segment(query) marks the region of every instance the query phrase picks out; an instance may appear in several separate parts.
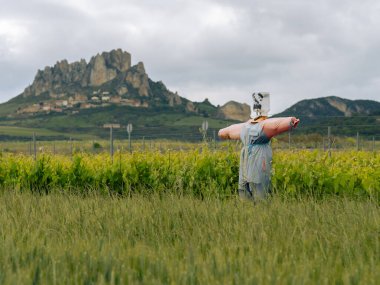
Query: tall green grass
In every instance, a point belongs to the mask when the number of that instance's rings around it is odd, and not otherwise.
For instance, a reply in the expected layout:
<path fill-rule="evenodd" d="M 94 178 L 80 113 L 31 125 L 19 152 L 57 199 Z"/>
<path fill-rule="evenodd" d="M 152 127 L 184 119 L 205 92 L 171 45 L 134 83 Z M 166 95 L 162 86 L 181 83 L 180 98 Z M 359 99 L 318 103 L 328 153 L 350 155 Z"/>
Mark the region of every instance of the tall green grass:
<path fill-rule="evenodd" d="M 77 195 L 54 194 L 41 196 L 29 193 L 18 194 L 14 191 L 7 191 L 0 194 L 0 284 L 377 284 L 380 279 L 380 212 L 378 204 L 367 200 L 353 200 L 342 198 L 287 200 L 275 198 L 268 202 L 256 205 L 235 199 L 196 199 L 188 196 L 182 197 L 168 195 L 134 196 L 128 199 L 119 199 L 96 195 L 82 198 Z"/>
<path fill-rule="evenodd" d="M 85 193 L 96 191 L 104 193 L 128 196 L 137 193 L 162 193 L 166 192 L 190 195 L 198 197 L 229 197 L 235 195 L 237 189 L 239 169 L 239 153 L 231 149 L 226 151 L 214 151 L 206 148 L 202 150 L 157 152 L 116 153 L 112 162 L 108 154 L 77 154 L 73 157 L 68 156 L 42 155 L 35 162 L 31 156 L 17 155 L 6 155 L 0 156 L 0 188 L 13 188 L 25 191 L 48 193 L 55 189 L 68 192 Z M 274 192 L 290 196 L 315 196 L 322 197 L 327 194 L 332 195 L 366 196 L 380 198 L 380 153 L 346 151 L 333 153 L 330 158 L 326 153 L 318 151 L 276 151 L 274 155 L 272 182 Z"/>

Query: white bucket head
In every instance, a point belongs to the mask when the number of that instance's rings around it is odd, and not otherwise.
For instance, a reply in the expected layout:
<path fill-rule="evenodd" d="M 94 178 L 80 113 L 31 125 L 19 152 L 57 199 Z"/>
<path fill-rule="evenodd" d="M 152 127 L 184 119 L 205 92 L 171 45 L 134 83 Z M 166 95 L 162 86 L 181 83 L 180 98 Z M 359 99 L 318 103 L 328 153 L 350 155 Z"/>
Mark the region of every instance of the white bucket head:
<path fill-rule="evenodd" d="M 268 114 L 270 110 L 270 94 L 267 92 L 256 92 L 252 94 L 253 102 L 251 109 L 251 118 L 255 118 L 259 116 L 268 116 Z"/>

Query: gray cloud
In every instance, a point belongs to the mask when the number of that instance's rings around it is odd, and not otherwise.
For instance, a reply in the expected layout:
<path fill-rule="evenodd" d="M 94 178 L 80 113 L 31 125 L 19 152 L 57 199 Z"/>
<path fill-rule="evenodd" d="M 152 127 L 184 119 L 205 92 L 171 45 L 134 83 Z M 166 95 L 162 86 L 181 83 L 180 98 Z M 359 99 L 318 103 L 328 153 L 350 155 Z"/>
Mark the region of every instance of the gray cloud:
<path fill-rule="evenodd" d="M 73 0 L 49 0 L 10 1 L 0 0 L 0 100 L 4 101 L 22 92 L 25 87 L 32 82 L 36 71 L 65 58 L 74 61 L 116 48 L 121 48 L 130 52 L 134 62 L 143 61 L 147 71 L 153 80 L 162 80 L 169 88 L 192 100 L 202 100 L 206 97 L 216 104 L 222 104 L 230 100 L 250 103 L 250 94 L 255 90 L 271 91 L 272 95 L 272 113 L 279 112 L 301 99 L 332 95 L 353 99 L 371 99 L 380 100 L 380 61 L 377 55 L 380 44 L 378 36 L 380 32 L 380 3 L 375 0 L 317 1 L 239 0 L 171 1 Z"/>

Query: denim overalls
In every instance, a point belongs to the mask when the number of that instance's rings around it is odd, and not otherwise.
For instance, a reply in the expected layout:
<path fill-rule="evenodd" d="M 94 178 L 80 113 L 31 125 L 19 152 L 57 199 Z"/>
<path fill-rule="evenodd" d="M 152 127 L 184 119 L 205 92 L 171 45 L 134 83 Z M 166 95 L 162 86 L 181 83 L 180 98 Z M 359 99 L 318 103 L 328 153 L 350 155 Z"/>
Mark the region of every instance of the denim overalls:
<path fill-rule="evenodd" d="M 253 124 L 251 123 L 246 123 L 241 130 L 240 137 L 243 144 L 240 157 L 239 180 L 239 197 L 257 200 L 265 199 L 270 191 L 271 168 L 272 158 L 272 150 L 270 144 L 270 139 L 264 134 L 262 124 L 258 123 Z"/>

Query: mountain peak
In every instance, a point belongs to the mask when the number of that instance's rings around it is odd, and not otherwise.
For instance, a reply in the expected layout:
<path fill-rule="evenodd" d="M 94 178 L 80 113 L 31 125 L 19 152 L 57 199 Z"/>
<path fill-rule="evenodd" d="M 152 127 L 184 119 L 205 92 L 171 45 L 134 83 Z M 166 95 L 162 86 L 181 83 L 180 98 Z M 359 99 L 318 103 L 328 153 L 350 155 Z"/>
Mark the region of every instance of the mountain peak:
<path fill-rule="evenodd" d="M 38 70 L 33 82 L 22 94 L 24 97 L 29 96 L 38 96 L 47 92 L 49 93 L 59 91 L 65 86 L 72 85 L 76 85 L 80 87 L 92 87 L 101 85 L 116 78 L 119 73 L 126 72 L 131 66 L 131 55 L 127 52 L 123 51 L 119 49 L 109 51 L 92 57 L 88 64 L 85 59 L 71 63 L 70 63 L 65 59 L 59 61 L 52 67 L 46 67 L 42 70 Z"/>
<path fill-rule="evenodd" d="M 135 66 L 131 66 L 131 54 L 120 49 L 116 49 L 108 52 L 99 53 L 92 57 L 88 63 L 84 59 L 70 63 L 65 59 L 56 62 L 53 67 L 48 66 L 38 71 L 32 84 L 26 88 L 22 94 L 9 101 L 17 104 L 17 110 L 13 108 L 3 112 L 9 116 L 22 115 L 31 115 L 52 112 L 61 112 L 65 113 L 76 112 L 75 108 L 83 109 L 109 106 L 110 104 L 136 107 L 173 106 L 182 105 L 187 106 L 188 100 L 167 89 L 163 83 L 150 80 L 145 70 L 144 63 L 139 61 Z M 186 110 L 193 110 L 190 105 Z"/>

